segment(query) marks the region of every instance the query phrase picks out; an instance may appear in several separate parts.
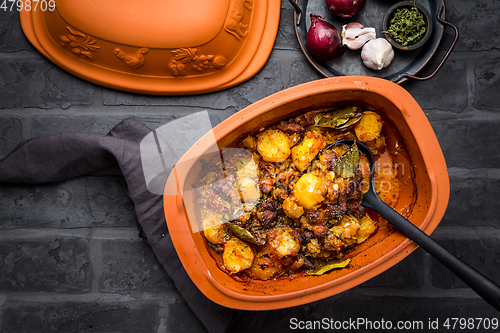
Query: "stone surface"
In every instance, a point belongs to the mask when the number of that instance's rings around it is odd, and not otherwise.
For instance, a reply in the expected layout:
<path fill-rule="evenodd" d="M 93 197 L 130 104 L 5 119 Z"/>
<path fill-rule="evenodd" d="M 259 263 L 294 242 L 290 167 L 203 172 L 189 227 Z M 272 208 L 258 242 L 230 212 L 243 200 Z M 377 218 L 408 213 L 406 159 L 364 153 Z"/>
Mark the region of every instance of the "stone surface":
<path fill-rule="evenodd" d="M 457 0 L 458 1 L 446 2 L 446 8 L 447 14 L 446 19 L 457 26 L 460 31 L 460 38 L 456 47 L 456 51 L 486 51 L 495 49 L 500 42 L 500 29 L 497 18 L 500 14 L 500 9 L 496 0 L 475 1 Z"/>
<path fill-rule="evenodd" d="M 102 246 L 102 265 L 101 274 L 99 278 L 99 290 L 105 293 L 114 292 L 118 293 L 143 292 L 158 293 L 173 288 L 173 283 L 164 270 L 148 246 L 141 240 L 130 241 L 128 240 L 124 241 L 104 240 Z"/>
<path fill-rule="evenodd" d="M 8 301 L 2 306 L 2 327 L 4 333 L 25 332 L 36 333 L 59 332 L 101 332 L 146 333 L 155 332 L 159 325 L 158 305 L 153 301 L 135 301 L 115 303 L 101 302 L 88 302 L 84 303 L 72 302 L 44 302 Z"/>
<path fill-rule="evenodd" d="M 202 333 L 206 331 L 204 327 L 200 321 L 196 318 L 191 310 L 186 304 L 182 303 L 176 304 L 169 304 L 167 308 L 168 310 L 168 315 L 166 321 L 166 329 L 170 332 L 182 333 L 186 333 L 197 332 Z"/>
<path fill-rule="evenodd" d="M 0 184 L 0 332 L 140 332 L 177 333 L 206 331 L 168 277 L 151 250 L 138 237 L 134 208 L 127 194 L 127 187 L 119 170 L 110 168 L 93 175 L 51 184 Z M 153 96 L 127 93 L 98 86 L 73 76 L 45 58 L 24 37 L 17 11 L 0 11 L 0 159 L 12 151 L 23 140 L 66 132 L 88 132 L 105 134 L 124 118 L 133 117 L 154 130 L 171 121 L 206 110 L 212 127 L 252 103 L 283 89 L 323 78 L 308 62 L 297 43 L 293 23 L 294 9 L 288 0 L 281 0 L 280 22 L 273 50 L 266 64 L 253 78 L 229 89 L 207 94 L 183 96 Z M 498 0 L 457 0 L 446 2 L 446 20 L 456 25 L 461 33 L 457 45 L 437 75 L 428 81 L 407 81 L 402 84 L 424 110 L 437 136 L 449 169 L 450 193 L 448 210 L 432 236 L 465 261 L 499 282 L 500 224 L 496 208 L 500 192 L 500 98 L 497 92 L 500 74 Z M 417 332 L 466 332 L 444 328 L 445 318 L 500 318 L 496 312 L 443 266 L 420 248 L 398 264 L 359 286 L 326 299 L 289 309 L 250 313 L 240 333 L 255 331 L 254 326 L 265 321 L 266 325 L 260 332 L 325 331 L 345 332 L 364 331 L 399 331 L 378 329 L 291 330 L 290 318 L 306 322 L 326 318 L 344 322 L 359 319 L 424 324 Z M 454 37 L 453 29 L 445 25 L 442 41 L 433 57 L 418 75 L 423 77 L 432 73 L 447 51 Z M 436 330 L 428 325 L 437 319 L 439 326 Z M 492 332 L 483 326 L 471 331 Z"/>
<path fill-rule="evenodd" d="M 438 121 L 432 123 L 434 130 L 442 148 L 446 161 L 448 167 L 479 168 L 496 168 L 500 167 L 500 148 L 497 143 L 500 138 L 500 133 L 498 130 L 500 123 L 500 119 L 486 117 L 482 119 L 449 119 Z"/>
<path fill-rule="evenodd" d="M 496 228 L 500 228 L 500 224 L 498 219 L 498 215 L 492 207 L 497 206 L 500 195 L 500 180 L 496 178 L 490 178 L 483 176 L 462 175 L 458 177 L 451 176 L 451 183 L 450 198 L 447 212 L 444 217 L 442 223 L 447 226 L 492 226 Z"/>
<path fill-rule="evenodd" d="M 126 185 L 123 177 L 82 177 L 61 182 L 37 185 L 33 184 L 20 185 L 14 184 L 3 184 L 0 188 L 0 213 L 2 217 L 1 229 L 24 228 L 67 228 L 135 226 L 136 219 L 132 202 L 126 192 Z M 58 209 L 46 209 L 51 206 Z"/>
<path fill-rule="evenodd" d="M 423 259 L 422 258 L 423 250 L 418 249 L 393 267 L 373 278 L 363 283 L 360 287 L 378 287 L 394 289 L 403 289 L 422 288 L 425 280 Z"/>
<path fill-rule="evenodd" d="M 500 65 L 497 57 L 493 59 L 482 59 L 477 61 L 475 70 L 476 84 L 474 99 L 474 105 L 477 109 L 495 111 L 500 111 L 500 97 L 496 88 L 494 87 L 498 87 L 500 83 Z"/>
<path fill-rule="evenodd" d="M 23 124 L 22 119 L 16 116 L 0 116 L 0 159 L 4 157 L 13 150 L 23 139 Z"/>
<path fill-rule="evenodd" d="M 485 235 L 483 238 L 471 240 L 469 239 L 464 240 L 444 239 L 437 238 L 441 245 L 469 265 L 480 272 L 488 278 L 494 281 L 500 281 L 500 239 Z M 432 260 L 431 267 L 432 285 L 440 289 L 463 288 L 468 286 L 436 260 Z M 491 254 L 487 256 L 482 255 L 486 251 Z"/>
<path fill-rule="evenodd" d="M 423 110 L 434 109 L 456 112 L 461 112 L 468 106 L 468 89 L 466 79 L 466 65 L 463 61 L 453 60 L 453 58 L 447 61 L 435 77 L 426 81 L 410 81 L 403 84 L 405 88 L 409 91 L 419 104 Z M 441 60 L 443 53 L 441 52 L 434 57 L 426 67 L 432 69 L 437 67 L 438 60 Z M 418 76 L 424 77 L 423 74 Z"/>
<path fill-rule="evenodd" d="M 281 7 L 280 20 L 274 48 L 276 49 L 297 50 L 301 50 L 297 40 L 295 36 L 295 32 L 293 22 L 293 18 L 294 10 L 291 4 L 287 1 L 282 1 Z"/>
<path fill-rule="evenodd" d="M 104 117 L 100 115 L 97 116 L 69 117 L 65 115 L 49 116 L 41 115 L 35 117 L 33 121 L 31 136 L 33 138 L 41 137 L 55 134 L 73 132 L 84 132 L 97 133 L 105 135 L 116 125 L 122 120 L 120 118 Z"/>
<path fill-rule="evenodd" d="M 41 291 L 51 293 L 84 293 L 90 290 L 92 274 L 90 263 L 89 243 L 87 239 L 77 238 L 58 238 L 48 241 L 26 241 L 2 240 L 0 247 L 0 292 L 34 292 Z"/>
<path fill-rule="evenodd" d="M 22 50 L 31 51 L 35 51 L 34 47 L 31 45 L 23 33 L 20 23 L 19 16 L 17 9 L 11 11 L 3 10 L 0 13 L 0 52 L 4 52 L 6 53 L 24 51 Z M 14 3 L 12 2 L 8 3 L 8 8 Z"/>
<path fill-rule="evenodd" d="M 30 107 L 47 108 L 58 107 L 67 108 L 73 105 L 87 105 L 91 104 L 93 96 L 93 87 L 90 83 L 76 78 L 70 74 L 57 67 L 40 56 L 24 55 L 10 59 L 4 59 L 0 58 L 0 88 L 2 91 L 2 98 L 0 98 L 0 109 L 5 108 L 23 108 Z"/>

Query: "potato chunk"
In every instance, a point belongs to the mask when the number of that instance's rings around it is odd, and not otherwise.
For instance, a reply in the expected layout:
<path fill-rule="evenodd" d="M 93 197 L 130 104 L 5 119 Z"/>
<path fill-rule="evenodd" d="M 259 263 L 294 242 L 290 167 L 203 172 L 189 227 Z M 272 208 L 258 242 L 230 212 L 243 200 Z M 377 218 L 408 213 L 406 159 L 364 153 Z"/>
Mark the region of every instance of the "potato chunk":
<path fill-rule="evenodd" d="M 260 248 L 257 253 L 254 261 L 252 267 L 245 272 L 251 279 L 267 280 L 281 276 L 284 272 L 282 264 L 270 245 L 266 243 L 266 245 Z"/>
<path fill-rule="evenodd" d="M 377 223 L 372 220 L 368 214 L 367 213 L 364 217 L 359 220 L 360 226 L 361 224 L 360 230 L 359 228 L 356 235 L 357 241 L 357 243 L 360 244 L 370 237 L 376 230 L 377 228 Z"/>
<path fill-rule="evenodd" d="M 287 226 L 279 226 L 274 228 L 268 232 L 269 239 L 269 243 L 272 247 L 280 259 L 282 259 L 294 256 L 299 252 L 300 248 L 300 243 L 294 235 L 294 231 L 291 227 Z"/>
<path fill-rule="evenodd" d="M 374 112 L 369 111 L 365 111 L 363 117 L 359 122 L 355 124 L 354 128 L 356 136 L 360 141 L 364 142 L 368 142 L 374 140 L 380 136 L 383 125 L 383 121 L 380 115 Z"/>
<path fill-rule="evenodd" d="M 283 162 L 290 156 L 291 152 L 289 144 L 288 138 L 285 133 L 279 130 L 275 129 L 276 130 L 267 130 L 262 133 L 258 136 L 257 145 L 257 150 L 261 155 L 265 162 Z"/>
<path fill-rule="evenodd" d="M 313 131 L 308 131 L 305 135 L 302 141 L 291 150 L 292 156 L 292 160 L 296 168 L 301 172 L 307 168 L 309 164 L 313 161 L 316 156 L 323 147 L 323 139 L 322 135 L 317 132 Z"/>
<path fill-rule="evenodd" d="M 226 244 L 224 248 L 223 257 L 224 266 L 233 274 L 252 267 L 254 261 L 255 255 L 251 247 L 245 242 L 236 237 L 232 237 Z"/>
<path fill-rule="evenodd" d="M 212 214 L 206 218 L 202 225 L 204 235 L 209 242 L 213 244 L 221 244 L 226 241 L 229 237 L 229 233 L 227 228 L 220 220 L 217 214 Z"/>
<path fill-rule="evenodd" d="M 306 173 L 299 178 L 294 187 L 294 195 L 296 200 L 299 205 L 306 209 L 316 209 L 319 204 L 325 199 L 324 197 L 327 193 L 327 188 L 323 179 L 323 178 L 314 175 L 309 173 Z"/>
<path fill-rule="evenodd" d="M 260 192 L 257 180 L 253 178 L 246 177 L 238 178 L 238 184 L 240 192 L 242 196 L 243 202 L 248 205 L 256 204 L 260 198 Z"/>
<path fill-rule="evenodd" d="M 331 228 L 330 232 L 340 239 L 339 240 L 343 242 L 345 246 L 349 246 L 353 244 L 357 241 L 356 235 L 361 226 L 356 218 L 352 216 L 348 215 L 344 215 L 338 224 Z"/>

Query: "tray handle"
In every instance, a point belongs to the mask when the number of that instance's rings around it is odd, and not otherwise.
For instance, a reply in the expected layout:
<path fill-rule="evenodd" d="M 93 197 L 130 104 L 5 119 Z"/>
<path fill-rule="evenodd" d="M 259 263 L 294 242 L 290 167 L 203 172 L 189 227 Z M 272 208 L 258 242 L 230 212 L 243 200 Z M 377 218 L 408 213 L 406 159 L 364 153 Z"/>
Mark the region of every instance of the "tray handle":
<path fill-rule="evenodd" d="M 298 3 L 299 0 L 293 1 L 295 0 L 289 0 L 289 1 L 294 8 L 297 13 L 297 16 L 296 25 L 299 26 L 301 22 L 302 14 L 302 10 L 299 8 Z"/>
<path fill-rule="evenodd" d="M 433 72 L 429 75 L 425 77 L 419 77 L 406 73 L 400 75 L 391 81 L 397 84 L 400 84 L 408 79 L 412 79 L 416 80 L 421 81 L 427 80 L 432 78 L 436 75 L 443 65 L 446 60 L 447 60 L 453 49 L 458 40 L 459 34 L 458 28 L 451 23 L 444 20 L 441 16 L 445 10 L 442 4 L 438 9 L 437 20 L 442 23 L 449 26 L 454 29 L 455 33 L 454 39 L 449 48 L 447 52 L 439 64 Z"/>

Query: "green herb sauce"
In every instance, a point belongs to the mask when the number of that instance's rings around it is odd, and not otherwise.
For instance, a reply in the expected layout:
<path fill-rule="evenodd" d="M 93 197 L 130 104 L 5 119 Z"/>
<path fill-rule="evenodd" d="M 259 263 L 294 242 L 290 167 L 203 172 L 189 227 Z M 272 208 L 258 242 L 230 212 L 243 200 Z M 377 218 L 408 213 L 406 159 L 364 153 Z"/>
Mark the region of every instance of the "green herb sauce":
<path fill-rule="evenodd" d="M 415 44 L 426 32 L 426 26 L 423 14 L 415 7 L 409 8 L 401 8 L 396 10 L 393 17 L 390 22 L 388 33 L 396 42 L 404 46 Z"/>

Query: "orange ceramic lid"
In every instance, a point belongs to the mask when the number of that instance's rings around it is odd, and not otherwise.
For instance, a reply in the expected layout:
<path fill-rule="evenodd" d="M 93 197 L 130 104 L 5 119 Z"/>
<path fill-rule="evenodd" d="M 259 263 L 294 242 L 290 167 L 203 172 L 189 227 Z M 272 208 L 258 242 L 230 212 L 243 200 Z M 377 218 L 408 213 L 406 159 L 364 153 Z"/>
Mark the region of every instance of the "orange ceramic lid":
<path fill-rule="evenodd" d="M 203 2 L 192 0 L 151 0 L 147 1 L 117 0 L 96 1 L 88 0 L 58 0 L 55 7 L 38 8 L 30 11 L 21 11 L 21 25 L 26 36 L 35 47 L 50 60 L 67 71 L 86 80 L 108 87 L 138 93 L 166 95 L 196 94 L 221 90 L 238 84 L 254 76 L 265 64 L 273 47 L 279 23 L 280 3 L 272 0 L 257 1 L 253 0 L 218 0 Z"/>
<path fill-rule="evenodd" d="M 404 141 L 411 163 L 414 182 L 411 193 L 402 190 L 396 208 L 400 209 L 406 200 L 411 200 L 414 204 L 408 219 L 429 235 L 438 225 L 446 210 L 449 197 L 449 179 L 445 160 L 438 141 L 430 124 L 422 110 L 415 100 L 406 90 L 392 82 L 378 78 L 354 76 L 343 76 L 314 81 L 283 90 L 249 106 L 223 121 L 194 144 L 177 163 L 167 181 L 164 193 L 164 207 L 167 225 L 174 245 L 184 267 L 194 283 L 211 300 L 226 307 L 249 310 L 268 310 L 295 306 L 319 300 L 339 293 L 354 287 L 383 272 L 403 259 L 416 249 L 417 245 L 399 232 L 387 229 L 378 231 L 347 255 L 352 259 L 348 267 L 317 276 L 281 277 L 275 280 L 262 281 L 254 280 L 242 282 L 234 279 L 218 267 L 197 227 L 199 223 L 190 212 L 197 209 L 192 193 L 201 165 L 200 161 L 223 149 L 240 136 L 284 118 L 289 114 L 296 111 L 334 105 L 356 104 L 375 109 L 396 128 Z"/>

